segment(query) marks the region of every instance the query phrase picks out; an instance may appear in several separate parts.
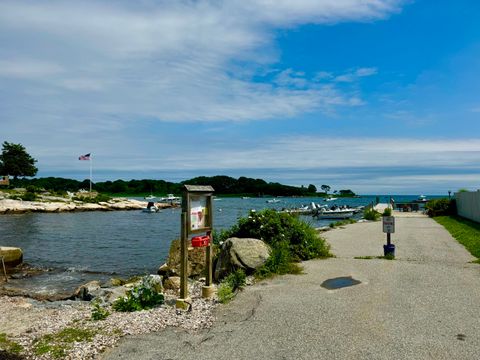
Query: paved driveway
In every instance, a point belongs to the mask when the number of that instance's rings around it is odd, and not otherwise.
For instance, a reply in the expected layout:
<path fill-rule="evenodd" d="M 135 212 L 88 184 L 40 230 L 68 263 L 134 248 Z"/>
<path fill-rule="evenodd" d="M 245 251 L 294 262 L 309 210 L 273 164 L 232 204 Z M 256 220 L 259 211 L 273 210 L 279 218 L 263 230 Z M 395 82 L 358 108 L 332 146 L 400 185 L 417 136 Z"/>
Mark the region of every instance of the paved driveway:
<path fill-rule="evenodd" d="M 378 259 L 363 260 L 353 257 L 382 255 L 382 246 L 386 237 L 381 231 L 381 223 L 359 223 L 325 233 L 337 258 L 305 262 L 305 275 L 280 277 L 246 288 L 232 303 L 218 308 L 218 320 L 212 329 L 190 334 L 176 329 L 168 329 L 159 333 L 124 338 L 118 347 L 106 353 L 103 359 L 389 359 L 480 359 L 480 265 L 470 263 L 474 258 L 440 226 L 432 220 L 423 216 L 404 217 L 398 216 L 393 240 L 397 248 L 397 259 L 393 261 Z M 332 291 L 321 287 L 322 282 L 329 279 L 350 276 L 362 283 Z"/>

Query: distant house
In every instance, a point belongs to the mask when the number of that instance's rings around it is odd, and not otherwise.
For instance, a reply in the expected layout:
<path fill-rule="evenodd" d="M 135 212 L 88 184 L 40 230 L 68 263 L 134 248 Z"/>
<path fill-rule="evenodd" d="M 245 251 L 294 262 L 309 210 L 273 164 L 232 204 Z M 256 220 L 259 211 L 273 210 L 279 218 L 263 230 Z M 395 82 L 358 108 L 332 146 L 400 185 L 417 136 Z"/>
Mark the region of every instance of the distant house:
<path fill-rule="evenodd" d="M 9 177 L 8 175 L 6 176 L 0 176 L 0 185 L 3 185 L 8 186 L 9 184 Z"/>

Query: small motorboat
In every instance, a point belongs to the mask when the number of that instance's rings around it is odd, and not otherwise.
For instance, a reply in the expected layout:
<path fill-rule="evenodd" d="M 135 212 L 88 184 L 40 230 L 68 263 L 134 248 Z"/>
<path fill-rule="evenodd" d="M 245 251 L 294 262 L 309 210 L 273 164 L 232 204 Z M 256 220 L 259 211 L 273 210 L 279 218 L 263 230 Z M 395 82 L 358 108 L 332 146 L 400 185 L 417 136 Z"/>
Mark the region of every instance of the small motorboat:
<path fill-rule="evenodd" d="M 167 196 L 159 199 L 159 202 L 170 203 L 168 204 L 175 205 L 173 204 L 179 205 L 181 202 L 181 198 L 173 195 L 174 194 L 167 194 Z"/>
<path fill-rule="evenodd" d="M 349 218 L 353 216 L 356 210 L 356 209 L 344 206 L 334 206 L 330 208 L 322 207 L 317 208 L 317 209 L 313 215 L 315 217 L 322 219 L 345 219 Z"/>
<path fill-rule="evenodd" d="M 274 199 L 270 199 L 265 202 L 269 203 L 276 203 L 280 202 L 280 200 L 275 198 Z"/>
<path fill-rule="evenodd" d="M 148 201 L 147 207 L 142 209 L 142 212 L 151 213 L 155 213 L 160 211 L 160 209 L 156 206 L 155 206 L 154 202 L 150 201 L 149 203 Z"/>

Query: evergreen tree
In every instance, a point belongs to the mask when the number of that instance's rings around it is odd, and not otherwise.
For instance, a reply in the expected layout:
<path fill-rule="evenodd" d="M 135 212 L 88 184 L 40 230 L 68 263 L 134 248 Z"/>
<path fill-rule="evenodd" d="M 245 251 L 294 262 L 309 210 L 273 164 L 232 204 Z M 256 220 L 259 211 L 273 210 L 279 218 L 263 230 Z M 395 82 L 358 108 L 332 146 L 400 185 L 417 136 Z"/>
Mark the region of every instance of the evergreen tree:
<path fill-rule="evenodd" d="M 25 147 L 20 144 L 15 144 L 4 141 L 2 149 L 2 153 L 0 155 L 0 174 L 13 176 L 15 180 L 19 177 L 31 176 L 35 176 L 39 170 L 35 166 L 36 160 L 29 155 L 26 150 Z"/>

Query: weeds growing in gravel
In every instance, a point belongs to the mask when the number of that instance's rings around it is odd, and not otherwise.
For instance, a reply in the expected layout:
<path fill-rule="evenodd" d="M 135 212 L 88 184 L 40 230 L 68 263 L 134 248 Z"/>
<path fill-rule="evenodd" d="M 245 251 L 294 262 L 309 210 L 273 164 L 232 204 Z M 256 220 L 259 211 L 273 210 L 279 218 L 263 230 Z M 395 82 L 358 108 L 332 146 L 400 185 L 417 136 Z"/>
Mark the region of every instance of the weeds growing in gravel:
<path fill-rule="evenodd" d="M 0 350 L 3 350 L 9 353 L 18 354 L 23 350 L 23 347 L 15 342 L 9 339 L 5 333 L 0 333 Z"/>
<path fill-rule="evenodd" d="M 36 340 L 34 347 L 35 354 L 39 356 L 46 354 L 48 354 L 55 359 L 59 359 L 65 357 L 66 351 L 72 347 L 73 343 L 78 342 L 91 341 L 96 334 L 96 332 L 92 330 L 76 328 L 65 328 L 59 332 L 52 334 L 47 334 Z"/>

